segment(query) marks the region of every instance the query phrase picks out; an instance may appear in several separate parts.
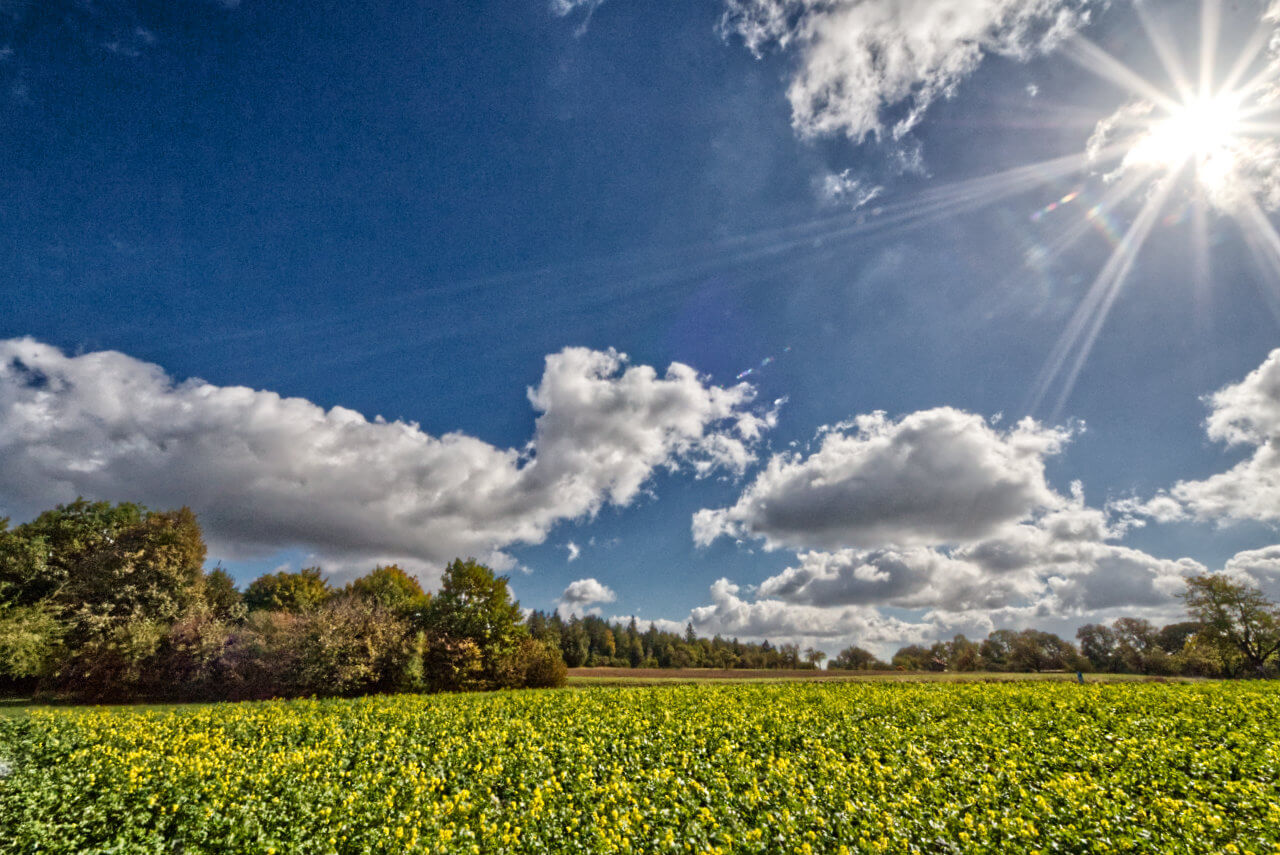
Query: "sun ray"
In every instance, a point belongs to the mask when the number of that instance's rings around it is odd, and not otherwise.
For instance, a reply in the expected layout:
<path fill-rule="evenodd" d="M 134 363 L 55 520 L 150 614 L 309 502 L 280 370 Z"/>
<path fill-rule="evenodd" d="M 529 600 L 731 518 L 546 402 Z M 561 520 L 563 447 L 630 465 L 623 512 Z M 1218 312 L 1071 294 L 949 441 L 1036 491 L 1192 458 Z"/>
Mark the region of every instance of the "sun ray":
<path fill-rule="evenodd" d="M 1195 308 L 1195 316 L 1198 326 L 1207 327 L 1207 318 L 1210 307 L 1211 269 L 1211 257 L 1209 241 L 1208 202 L 1203 187 L 1197 185 L 1192 206 L 1191 231 L 1192 268 Z"/>
<path fill-rule="evenodd" d="M 1217 47 L 1221 22 L 1221 9 L 1220 0 L 1201 0 L 1201 36 L 1200 59 L 1199 92 L 1201 100 L 1207 99 L 1212 96 L 1214 75 L 1217 58 Z"/>
<path fill-rule="evenodd" d="M 1077 34 L 1066 43 L 1066 54 L 1084 69 L 1113 82 L 1171 112 L 1178 110 L 1179 103 L 1137 73 L 1083 36 Z"/>
<path fill-rule="evenodd" d="M 1268 29 L 1261 27 L 1256 27 L 1250 39 L 1239 53 L 1235 63 L 1224 79 L 1222 84 L 1217 91 L 1222 92 L 1234 92 L 1241 88 L 1240 81 L 1269 42 L 1272 34 Z M 1257 75 L 1250 83 L 1256 83 L 1261 75 Z"/>
<path fill-rule="evenodd" d="M 1138 252 L 1150 234 L 1174 184 L 1172 180 L 1167 179 L 1146 203 L 1117 250 L 1099 275 L 1098 282 L 1102 287 L 1101 300 L 1092 315 L 1088 330 L 1076 348 L 1076 355 L 1065 378 L 1050 421 L 1058 421 L 1100 332 L 1136 260 Z"/>
<path fill-rule="evenodd" d="M 1179 54 L 1167 29 L 1153 19 L 1144 3 L 1135 3 L 1137 15 L 1150 43 L 1154 48 L 1171 82 L 1183 101 L 1189 101 L 1195 97 L 1195 92 L 1190 81 L 1184 72 L 1185 64 Z"/>
<path fill-rule="evenodd" d="M 1139 213 L 1091 286 L 1056 343 L 1037 378 L 1028 411 L 1038 410 L 1048 392 L 1063 369 L 1072 351 L 1078 351 L 1054 413 L 1055 418 L 1069 394 L 1120 287 L 1132 264 L 1137 251 L 1148 236 L 1174 182 L 1167 180 L 1146 201 Z"/>

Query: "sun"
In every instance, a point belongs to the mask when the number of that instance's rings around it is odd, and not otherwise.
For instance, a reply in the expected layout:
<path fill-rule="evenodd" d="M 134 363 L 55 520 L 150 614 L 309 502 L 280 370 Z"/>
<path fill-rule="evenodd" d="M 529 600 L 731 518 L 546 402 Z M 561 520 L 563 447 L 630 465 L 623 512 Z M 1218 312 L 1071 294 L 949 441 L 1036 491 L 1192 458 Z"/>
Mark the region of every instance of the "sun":
<path fill-rule="evenodd" d="M 1243 114 L 1238 100 L 1225 93 L 1213 97 L 1192 99 L 1178 105 L 1168 114 L 1151 119 L 1144 131 L 1140 132 L 1124 158 L 1125 166 L 1142 167 L 1177 172 L 1190 165 L 1198 182 L 1211 192 L 1224 190 L 1235 168 L 1243 121 Z"/>

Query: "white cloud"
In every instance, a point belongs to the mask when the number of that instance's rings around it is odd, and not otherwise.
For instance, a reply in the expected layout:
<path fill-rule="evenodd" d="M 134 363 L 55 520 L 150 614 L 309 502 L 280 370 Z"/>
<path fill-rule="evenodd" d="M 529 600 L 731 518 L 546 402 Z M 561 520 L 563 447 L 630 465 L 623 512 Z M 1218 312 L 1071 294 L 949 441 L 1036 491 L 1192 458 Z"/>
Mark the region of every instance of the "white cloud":
<path fill-rule="evenodd" d="M 669 632 L 684 635 L 686 624 L 678 621 L 660 618 L 645 618 L 635 615 L 614 615 L 607 619 L 610 624 L 620 624 L 625 627 L 633 618 L 637 624 L 637 628 L 642 632 L 646 631 L 650 625 L 663 632 Z"/>
<path fill-rule="evenodd" d="M 737 474 L 753 459 L 752 444 L 764 426 L 749 410 L 754 391 L 747 383 L 728 388 L 710 386 L 689 367 L 674 363 L 662 377 L 649 366 L 629 366 L 623 354 L 569 348 L 547 357 L 543 378 L 528 394 L 539 415 L 533 439 L 524 451 L 499 448 L 459 432 L 433 437 L 412 423 L 371 420 L 342 406 L 326 410 L 308 401 L 242 387 L 219 387 L 197 379 L 176 383 L 159 367 L 113 351 L 71 357 L 32 338 L 0 341 L 0 500 L 4 512 L 19 517 L 80 495 L 167 507 L 188 504 L 197 512 L 215 549 L 230 557 L 298 545 L 338 561 L 386 557 L 436 568 L 456 556 L 472 555 L 502 562 L 504 546 L 541 542 L 557 522 L 593 515 L 606 502 L 621 506 L 633 501 L 655 470 L 688 467 L 700 476 L 722 469 Z"/>
<path fill-rule="evenodd" d="M 699 634 L 782 641 L 825 640 L 828 644 L 861 640 L 866 643 L 917 641 L 927 637 L 930 627 L 885 616 L 877 608 L 861 606 L 825 608 L 768 599 L 744 600 L 739 596 L 741 588 L 723 577 L 710 587 L 711 604 L 693 609 L 689 618 Z"/>
<path fill-rule="evenodd" d="M 587 30 L 591 20 L 599 6 L 603 4 L 604 0 L 550 0 L 550 8 L 552 13 L 560 17 L 565 17 L 580 11 L 583 13 L 583 19 L 575 31 L 575 36 L 581 37 Z"/>
<path fill-rule="evenodd" d="M 694 537 L 703 545 L 721 535 L 763 539 L 768 547 L 797 550 L 797 562 L 759 584 L 750 602 L 727 580 L 712 590 L 712 604 L 694 610 L 695 624 L 780 636 L 786 627 L 805 627 L 808 637 L 834 635 L 875 644 L 888 638 L 941 637 L 957 631 L 985 633 L 999 626 L 1022 626 L 1119 612 L 1156 616 L 1173 612 L 1186 575 L 1206 570 L 1196 561 L 1161 559 L 1117 543 L 1134 521 L 1088 506 L 1078 481 L 1064 497 L 1045 483 L 1044 460 L 1066 444 L 1071 432 L 1025 420 L 1003 433 L 978 416 L 946 408 L 912 413 L 894 422 L 879 412 L 827 430 L 817 451 L 809 455 L 776 455 L 732 507 L 695 514 Z M 898 609 L 921 615 L 917 622 L 891 622 L 884 609 Z"/>
<path fill-rule="evenodd" d="M 607 603 L 617 601 L 616 592 L 594 578 L 585 578 L 570 583 L 562 593 L 556 610 L 564 617 L 576 614 L 580 616 L 596 610 L 589 608 L 598 603 Z"/>
<path fill-rule="evenodd" d="M 1280 545 L 1273 545 L 1259 549 L 1242 551 L 1227 561 L 1222 571 L 1228 576 L 1259 588 L 1271 598 L 1280 597 Z"/>
<path fill-rule="evenodd" d="M 1086 22 L 1093 0 L 726 0 L 727 8 L 720 27 L 724 35 L 737 35 L 757 57 L 770 48 L 799 53 L 788 91 L 794 129 L 804 137 L 843 133 L 855 141 L 888 133 L 897 139 L 914 127 L 934 100 L 951 95 L 962 81 L 977 68 L 985 55 L 996 54 L 1023 59 L 1052 48 Z"/>
<path fill-rule="evenodd" d="M 1028 516 L 1038 508 L 1062 503 L 1044 481 L 1044 460 L 1061 449 L 1072 433 L 1068 429 L 1044 427 L 1027 418 L 1008 431 L 998 431 L 980 417 L 947 407 L 912 413 L 896 421 L 879 412 L 858 417 L 825 433 L 818 451 L 807 457 L 794 454 L 777 454 L 731 508 L 698 511 L 693 522 L 695 542 L 704 546 L 722 535 L 763 539 L 767 548 L 822 549 L 900 547 L 976 541 Z"/>
<path fill-rule="evenodd" d="M 565 546 L 568 554 L 567 557 L 567 562 L 572 562 L 576 560 L 580 557 L 581 551 L 580 547 L 574 541 L 568 541 Z"/>
<path fill-rule="evenodd" d="M 1178 482 L 1168 494 L 1198 519 L 1227 521 L 1236 520 L 1280 521 L 1280 353 L 1280 349 L 1271 352 L 1264 362 L 1239 383 L 1227 386 L 1208 397 L 1211 410 L 1206 425 L 1209 438 L 1234 446 L 1253 447 L 1252 454 L 1232 468 L 1203 480 Z"/>
<path fill-rule="evenodd" d="M 868 204 L 880 197 L 884 190 L 883 186 L 873 184 L 866 179 L 854 176 L 851 169 L 846 169 L 839 173 L 829 173 L 821 180 L 820 193 L 824 200 L 834 204 L 839 204 L 855 210 Z"/>

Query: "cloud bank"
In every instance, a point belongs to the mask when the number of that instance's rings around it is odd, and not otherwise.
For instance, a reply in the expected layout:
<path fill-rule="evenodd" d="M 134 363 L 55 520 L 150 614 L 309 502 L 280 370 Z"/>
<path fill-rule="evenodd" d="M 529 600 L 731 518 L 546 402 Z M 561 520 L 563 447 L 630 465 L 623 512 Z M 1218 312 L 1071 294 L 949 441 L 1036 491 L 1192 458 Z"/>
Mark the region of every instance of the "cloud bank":
<path fill-rule="evenodd" d="M 1044 426 L 1028 419 L 1003 432 L 976 415 L 947 407 L 907 414 L 896 420 L 876 412 L 824 431 L 817 449 L 810 454 L 776 454 L 730 508 L 699 510 L 693 520 L 694 541 L 705 546 L 721 536 L 763 541 L 766 548 L 794 550 L 796 561 L 754 588 L 754 600 L 743 598 L 740 586 L 724 579 L 711 590 L 711 604 L 693 611 L 694 624 L 709 631 L 794 638 L 831 638 L 843 643 L 904 642 L 962 631 L 985 633 L 995 628 L 1118 613 L 1159 616 L 1173 612 L 1186 575 L 1206 570 L 1197 561 L 1161 559 L 1117 543 L 1133 518 L 1086 505 L 1081 484 L 1073 484 L 1070 496 L 1057 493 L 1045 481 L 1045 461 L 1068 443 L 1074 429 Z M 918 614 L 918 619 L 898 619 L 886 609 Z"/>
<path fill-rule="evenodd" d="M 547 357 L 541 381 L 527 393 L 538 415 L 533 438 L 523 450 L 500 448 L 460 432 L 433 437 L 411 422 L 373 420 L 341 406 L 326 410 L 309 401 L 242 387 L 221 387 L 196 379 L 176 383 L 158 366 L 113 351 L 68 356 L 52 346 L 26 338 L 0 342 L 0 510 L 19 518 L 78 495 L 164 506 L 189 505 L 197 512 L 215 550 L 231 556 L 260 553 L 294 545 L 334 559 L 394 558 L 436 568 L 456 556 L 489 556 L 510 545 L 541 542 L 558 522 L 594 515 L 605 503 L 624 506 L 632 502 L 655 471 L 686 469 L 701 477 L 720 470 L 739 475 L 754 458 L 753 446 L 775 418 L 752 411 L 753 389 L 747 383 L 725 388 L 710 385 L 690 367 L 675 362 L 663 375 L 616 352 L 569 348 Z"/>

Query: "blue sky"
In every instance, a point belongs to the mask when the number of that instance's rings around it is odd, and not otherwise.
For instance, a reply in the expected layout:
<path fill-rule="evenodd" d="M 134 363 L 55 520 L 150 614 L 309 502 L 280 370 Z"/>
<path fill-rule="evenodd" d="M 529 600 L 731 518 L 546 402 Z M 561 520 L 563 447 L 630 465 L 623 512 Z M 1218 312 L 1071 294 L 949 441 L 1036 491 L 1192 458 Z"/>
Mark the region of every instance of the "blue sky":
<path fill-rule="evenodd" d="M 274 567 L 319 562 L 338 579 L 393 560 L 431 579 L 452 554 L 475 554 L 508 572 L 524 606 L 658 618 L 730 635 L 874 646 L 1031 623 L 1060 630 L 1124 613 L 1171 619 L 1183 574 L 1223 569 L 1271 589 L 1280 577 L 1280 466 L 1269 450 L 1280 438 L 1279 269 L 1272 213 L 1280 204 L 1280 163 L 1269 98 L 1275 76 L 1264 38 L 1277 26 L 1269 4 L 1066 0 L 729 0 L 403 4 L 0 1 L 0 513 L 19 521 L 75 495 L 194 507 L 219 560 L 243 581 Z M 1198 95 L 1203 44 L 1216 45 L 1209 96 Z"/>

